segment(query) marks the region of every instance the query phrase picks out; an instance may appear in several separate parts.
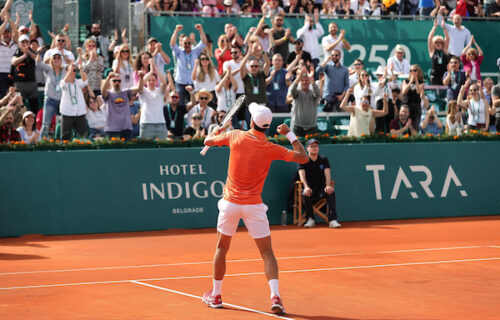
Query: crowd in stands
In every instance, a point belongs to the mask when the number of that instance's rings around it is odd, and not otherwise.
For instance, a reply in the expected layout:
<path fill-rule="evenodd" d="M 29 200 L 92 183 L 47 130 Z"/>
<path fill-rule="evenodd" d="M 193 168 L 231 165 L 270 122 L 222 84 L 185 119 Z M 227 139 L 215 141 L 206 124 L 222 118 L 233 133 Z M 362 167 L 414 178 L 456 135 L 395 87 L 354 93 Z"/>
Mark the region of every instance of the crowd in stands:
<path fill-rule="evenodd" d="M 148 10 L 199 10 L 210 16 L 226 10 L 261 12 L 262 17 L 256 26 L 243 31 L 228 22 L 222 34 L 218 35 L 215 50 L 201 23 L 194 26 L 197 33 L 185 34 L 182 25 L 177 25 L 170 38 L 171 58 L 164 52 L 164 45 L 154 38 L 149 38 L 145 47 L 133 58 L 125 29 L 111 40 L 101 33 L 101 26 L 95 22 L 81 48 L 71 43 L 66 25 L 60 33 L 49 33 L 52 42 L 45 44 L 31 12 L 29 26 L 19 26 L 19 15 L 13 18 L 9 12 L 13 0 L 8 0 L 0 15 L 0 142 L 20 141 L 32 143 L 45 138 L 68 140 L 77 137 L 93 139 L 107 138 L 181 139 L 202 138 L 216 127 L 235 100 L 245 93 L 247 106 L 253 102 L 266 105 L 274 112 L 290 114 L 292 130 L 299 136 L 317 132 L 317 118 L 320 107 L 325 112 L 347 112 L 350 116 L 348 136 L 361 136 L 382 132 L 394 135 L 435 134 L 446 133 L 455 135 L 471 129 L 490 131 L 500 130 L 500 86 L 494 86 L 491 78 L 481 78 L 481 65 L 485 57 L 480 46 L 463 23 L 460 13 L 450 15 L 451 24 L 446 22 L 446 14 L 457 8 L 450 7 L 450 2 L 422 1 L 416 6 L 412 1 L 401 0 L 398 5 L 414 13 L 437 15 L 428 37 L 428 54 L 431 65 L 429 81 L 421 67 L 406 60 L 404 46 L 397 45 L 392 56 L 372 74 L 365 70 L 363 61 L 358 59 L 350 66 L 344 66 L 344 50 L 350 50 L 349 35 L 334 22 L 329 23 L 327 33 L 319 22 L 323 14 L 359 13 L 361 7 L 368 11 L 373 1 L 264 1 L 144 1 Z M 446 88 L 447 117 L 439 120 L 437 107 L 430 104 L 425 92 L 426 84 Z M 297 30 L 283 28 L 289 12 L 312 14 L 304 16 L 303 26 Z M 232 128 L 248 128 L 250 119 L 248 109 L 244 106 L 233 120 Z M 498 0 L 488 5 L 487 13 L 498 16 Z M 467 1 L 469 15 L 480 14 L 478 1 L 472 9 Z M 44 86 L 43 106 L 39 104 L 38 86 Z M 443 29 L 444 37 L 435 35 L 437 28 Z"/>

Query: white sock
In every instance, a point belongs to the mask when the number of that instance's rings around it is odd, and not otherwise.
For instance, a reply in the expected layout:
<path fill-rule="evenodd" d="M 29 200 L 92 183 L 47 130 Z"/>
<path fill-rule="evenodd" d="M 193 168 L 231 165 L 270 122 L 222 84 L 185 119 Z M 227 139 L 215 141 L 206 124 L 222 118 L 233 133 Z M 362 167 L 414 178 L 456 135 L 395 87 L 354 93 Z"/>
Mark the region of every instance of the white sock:
<path fill-rule="evenodd" d="M 213 279 L 213 290 L 212 294 L 216 296 L 221 294 L 221 289 L 223 280 L 217 280 Z"/>
<path fill-rule="evenodd" d="M 275 296 L 280 296 L 279 291 L 279 280 L 277 279 L 273 279 L 268 281 L 271 292 L 271 298 Z"/>

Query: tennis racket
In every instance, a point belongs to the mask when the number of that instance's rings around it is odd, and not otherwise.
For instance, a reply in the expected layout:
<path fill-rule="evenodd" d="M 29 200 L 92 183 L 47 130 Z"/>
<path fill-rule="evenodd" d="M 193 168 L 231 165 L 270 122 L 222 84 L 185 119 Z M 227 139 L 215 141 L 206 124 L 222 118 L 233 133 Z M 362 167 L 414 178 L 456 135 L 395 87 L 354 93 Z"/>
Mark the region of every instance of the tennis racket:
<path fill-rule="evenodd" d="M 225 128 L 232 120 L 232 119 L 242 107 L 246 97 L 244 94 L 237 99 L 229 109 L 226 114 L 221 123 L 218 130 L 217 129 L 216 135 L 220 134 Z M 203 157 L 204 156 L 210 147 L 208 146 L 204 146 L 200 153 Z"/>

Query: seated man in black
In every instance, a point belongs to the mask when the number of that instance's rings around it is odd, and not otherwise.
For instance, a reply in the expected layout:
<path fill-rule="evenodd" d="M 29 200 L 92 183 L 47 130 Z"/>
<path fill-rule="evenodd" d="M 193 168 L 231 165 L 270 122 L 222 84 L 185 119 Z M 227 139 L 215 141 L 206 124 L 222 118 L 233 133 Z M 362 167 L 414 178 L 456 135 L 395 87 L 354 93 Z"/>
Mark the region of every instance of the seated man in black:
<path fill-rule="evenodd" d="M 303 227 L 315 227 L 315 222 L 313 216 L 313 202 L 319 198 L 326 198 L 328 209 L 328 213 L 329 227 L 333 228 L 337 228 L 341 227 L 337 220 L 335 193 L 334 189 L 331 185 L 331 172 L 329 162 L 327 157 L 323 155 L 319 155 L 319 142 L 315 139 L 311 139 L 307 142 L 306 146 L 309 157 L 309 161 L 307 163 L 299 165 L 299 173 L 300 179 L 304 186 L 303 195 L 305 204 L 307 220 Z"/>

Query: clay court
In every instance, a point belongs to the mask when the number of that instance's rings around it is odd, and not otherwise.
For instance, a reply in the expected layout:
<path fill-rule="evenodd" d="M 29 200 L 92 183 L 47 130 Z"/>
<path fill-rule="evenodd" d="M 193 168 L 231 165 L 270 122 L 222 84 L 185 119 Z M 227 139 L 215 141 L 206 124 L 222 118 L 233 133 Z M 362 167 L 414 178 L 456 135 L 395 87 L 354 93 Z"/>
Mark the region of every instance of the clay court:
<path fill-rule="evenodd" d="M 287 315 L 277 316 L 269 313 L 269 289 L 263 271 L 263 265 L 255 245 L 242 227 L 235 236 L 228 257 L 227 272 L 222 291 L 224 309 L 210 309 L 201 302 L 201 295 L 211 287 L 211 261 L 216 239 L 215 229 L 209 229 L 66 236 L 30 236 L 0 239 L 0 319 L 52 319 L 139 319 L 143 320 L 164 319 L 315 319 L 319 320 L 378 319 L 497 319 L 500 311 L 500 218 L 496 216 L 484 217 L 408 220 L 344 223 L 342 229 L 330 229 L 323 225 L 310 229 L 277 226 L 272 228 L 273 243 L 280 267 L 280 291 L 287 311 Z"/>

